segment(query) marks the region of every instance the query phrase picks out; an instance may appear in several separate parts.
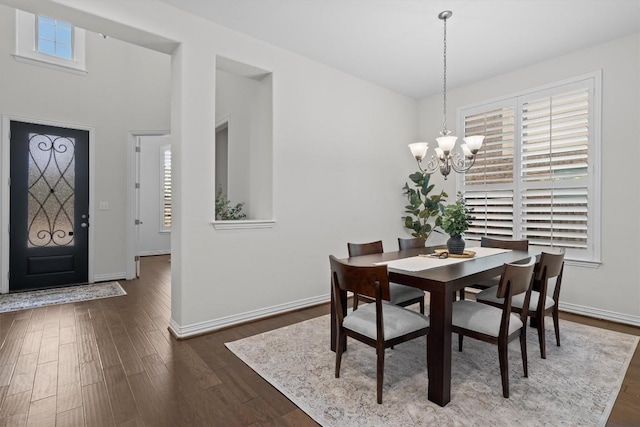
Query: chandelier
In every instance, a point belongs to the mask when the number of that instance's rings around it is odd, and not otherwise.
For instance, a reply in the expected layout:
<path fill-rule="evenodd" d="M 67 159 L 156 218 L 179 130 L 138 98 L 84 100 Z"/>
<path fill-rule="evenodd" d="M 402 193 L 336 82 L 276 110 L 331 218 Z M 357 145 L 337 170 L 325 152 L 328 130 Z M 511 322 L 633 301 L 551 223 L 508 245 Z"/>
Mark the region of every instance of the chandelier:
<path fill-rule="evenodd" d="M 440 132 L 440 137 L 436 138 L 439 147 L 435 149 L 436 155 L 429 158 L 425 167 L 423 169 L 422 162 L 427 154 L 428 146 L 428 142 L 417 142 L 408 145 L 412 154 L 416 160 L 419 168 L 424 173 L 430 175 L 439 169 L 445 180 L 452 170 L 458 173 L 463 173 L 469 170 L 473 165 L 476 159 L 476 155 L 484 140 L 484 136 L 480 135 L 469 136 L 464 138 L 465 144 L 461 144 L 462 153 L 453 151 L 457 140 L 457 136 L 451 135 L 451 131 L 447 129 L 447 36 L 446 27 L 447 21 L 452 15 L 452 11 L 443 11 L 437 17 L 444 21 L 443 54 L 444 63 L 443 96 L 443 128 Z"/>

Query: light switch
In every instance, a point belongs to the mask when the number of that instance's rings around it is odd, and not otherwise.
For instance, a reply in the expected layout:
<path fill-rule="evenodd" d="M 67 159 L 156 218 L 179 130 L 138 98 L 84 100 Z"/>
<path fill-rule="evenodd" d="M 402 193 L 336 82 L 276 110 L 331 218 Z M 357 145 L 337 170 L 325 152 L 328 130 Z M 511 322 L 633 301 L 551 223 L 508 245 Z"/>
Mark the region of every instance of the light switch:
<path fill-rule="evenodd" d="M 109 203 L 107 202 L 100 202 L 99 205 L 99 210 L 109 210 Z"/>

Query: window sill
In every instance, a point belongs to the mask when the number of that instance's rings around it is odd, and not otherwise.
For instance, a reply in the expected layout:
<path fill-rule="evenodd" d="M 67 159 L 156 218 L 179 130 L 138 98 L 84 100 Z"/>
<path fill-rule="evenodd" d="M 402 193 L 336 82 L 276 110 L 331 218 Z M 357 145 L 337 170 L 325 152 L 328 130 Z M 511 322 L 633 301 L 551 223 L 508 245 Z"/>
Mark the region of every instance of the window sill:
<path fill-rule="evenodd" d="M 85 69 L 71 65 L 65 65 L 52 62 L 36 58 L 25 56 L 18 54 L 13 54 L 16 61 L 47 68 L 67 72 L 79 75 L 86 75 L 87 73 L 86 69 Z"/>
<path fill-rule="evenodd" d="M 565 261 L 565 265 L 582 267 L 589 268 L 599 268 L 602 263 L 601 261 L 592 261 L 573 259 L 567 259 L 566 257 Z"/>
<path fill-rule="evenodd" d="M 214 228 L 218 230 L 243 229 L 255 229 L 274 228 L 276 220 L 213 220 L 212 223 Z"/>

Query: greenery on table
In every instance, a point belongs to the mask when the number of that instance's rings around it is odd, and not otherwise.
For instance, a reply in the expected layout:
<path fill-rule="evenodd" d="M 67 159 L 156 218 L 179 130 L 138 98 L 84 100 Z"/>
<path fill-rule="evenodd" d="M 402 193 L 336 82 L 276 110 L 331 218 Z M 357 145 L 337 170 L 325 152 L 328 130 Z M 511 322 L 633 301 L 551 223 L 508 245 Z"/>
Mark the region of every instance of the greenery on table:
<path fill-rule="evenodd" d="M 215 220 L 241 220 L 246 218 L 246 214 L 242 210 L 245 203 L 238 203 L 234 206 L 231 206 L 231 201 L 223 194 L 221 189 L 218 189 L 216 193 L 215 204 Z"/>
<path fill-rule="evenodd" d="M 407 197 L 408 203 L 405 207 L 405 213 L 409 215 L 403 217 L 405 228 L 412 230 L 412 236 L 428 238 L 432 231 L 436 231 L 435 227 L 441 226 L 442 214 L 447 195 L 444 191 L 436 194 L 430 195 L 434 188 L 434 185 L 430 184 L 430 175 L 418 171 L 408 176 L 414 185 L 410 186 L 407 182 L 403 188 L 405 196 Z"/>
<path fill-rule="evenodd" d="M 444 209 L 440 225 L 444 232 L 445 232 L 451 236 L 460 236 L 470 227 L 471 222 L 474 218 L 471 214 L 471 210 L 467 205 L 461 193 L 458 193 L 456 202 L 454 204 L 450 204 L 444 207 Z"/>

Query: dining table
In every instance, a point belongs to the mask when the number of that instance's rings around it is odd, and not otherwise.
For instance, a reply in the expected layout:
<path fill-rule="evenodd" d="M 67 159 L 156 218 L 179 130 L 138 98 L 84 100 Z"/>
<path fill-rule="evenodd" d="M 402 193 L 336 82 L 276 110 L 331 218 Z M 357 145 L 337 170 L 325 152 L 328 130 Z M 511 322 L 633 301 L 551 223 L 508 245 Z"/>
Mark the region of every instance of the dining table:
<path fill-rule="evenodd" d="M 341 260 L 353 266 L 387 265 L 390 282 L 416 287 L 429 293 L 429 306 L 430 328 L 427 343 L 428 399 L 442 407 L 451 401 L 452 345 L 452 308 L 458 291 L 466 287 L 500 275 L 505 263 L 517 263 L 540 254 L 535 250 L 523 251 L 511 250 L 485 251 L 492 248 L 468 247 L 467 249 L 483 255 L 464 259 L 443 259 L 428 256 L 443 246 L 433 246 L 345 258 Z M 332 351 L 336 350 L 337 329 L 334 296 L 331 292 L 331 340 L 330 347 Z M 343 291 L 339 293 L 345 316 L 347 309 L 347 292 Z"/>

